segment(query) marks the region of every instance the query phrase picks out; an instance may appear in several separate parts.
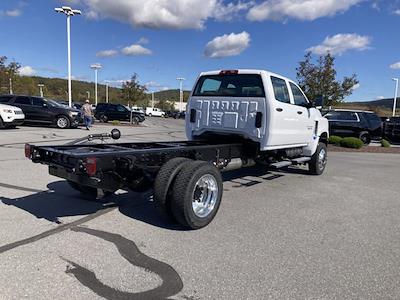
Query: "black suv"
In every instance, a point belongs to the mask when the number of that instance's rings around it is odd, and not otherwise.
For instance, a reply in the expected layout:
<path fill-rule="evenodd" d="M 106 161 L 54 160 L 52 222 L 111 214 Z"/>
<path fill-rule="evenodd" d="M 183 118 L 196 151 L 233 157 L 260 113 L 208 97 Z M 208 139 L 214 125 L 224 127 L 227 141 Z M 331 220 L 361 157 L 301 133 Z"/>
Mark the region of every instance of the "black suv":
<path fill-rule="evenodd" d="M 367 111 L 345 110 L 330 110 L 323 115 L 328 119 L 329 123 L 329 129 L 330 135 L 335 135 L 344 137 L 348 136 L 360 138 L 365 144 L 369 144 L 372 138 L 382 138 L 382 121 L 375 113 Z"/>
<path fill-rule="evenodd" d="M 80 110 L 75 109 L 64 106 L 53 100 L 50 100 L 39 97 L 16 95 L 7 95 L 3 96 L 0 96 L 0 103 L 7 104 L 21 108 L 25 115 L 25 123 L 36 123 L 56 125 L 58 127 L 64 129 L 66 128 L 77 127 L 82 120 L 82 114 Z"/>
<path fill-rule="evenodd" d="M 396 142 L 400 141 L 400 117 L 392 117 L 386 120 L 385 119 L 384 128 L 384 136 L 390 140 L 392 141 L 396 141 Z"/>
<path fill-rule="evenodd" d="M 95 118 L 103 122 L 114 121 L 112 120 L 125 121 L 131 121 L 131 113 L 132 115 L 132 121 L 137 124 L 144 121 L 146 116 L 142 113 L 132 110 L 128 107 L 120 104 L 98 103 L 96 107 L 95 114 Z"/>

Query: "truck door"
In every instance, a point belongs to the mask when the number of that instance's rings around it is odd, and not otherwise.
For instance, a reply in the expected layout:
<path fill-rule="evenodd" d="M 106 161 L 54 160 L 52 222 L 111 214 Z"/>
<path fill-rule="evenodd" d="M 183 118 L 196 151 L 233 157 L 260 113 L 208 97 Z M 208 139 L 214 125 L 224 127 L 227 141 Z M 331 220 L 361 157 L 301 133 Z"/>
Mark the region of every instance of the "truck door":
<path fill-rule="evenodd" d="M 315 120 L 311 116 L 309 108 L 309 102 L 299 87 L 290 81 L 289 83 L 292 94 L 294 104 L 296 108 L 296 112 L 298 115 L 299 121 L 298 119 L 299 125 L 298 130 L 299 130 L 298 134 L 302 137 L 304 142 L 308 143 L 312 140 L 313 132 L 314 134 Z"/>
<path fill-rule="evenodd" d="M 308 112 L 306 108 L 295 105 L 291 99 L 288 84 L 285 79 L 271 76 L 271 81 L 273 89 L 274 99 L 272 99 L 271 108 L 273 109 L 272 116 L 272 124 L 269 144 L 272 146 L 286 146 L 303 144 L 307 144 L 309 142 L 306 138 L 306 119 L 308 116 Z"/>

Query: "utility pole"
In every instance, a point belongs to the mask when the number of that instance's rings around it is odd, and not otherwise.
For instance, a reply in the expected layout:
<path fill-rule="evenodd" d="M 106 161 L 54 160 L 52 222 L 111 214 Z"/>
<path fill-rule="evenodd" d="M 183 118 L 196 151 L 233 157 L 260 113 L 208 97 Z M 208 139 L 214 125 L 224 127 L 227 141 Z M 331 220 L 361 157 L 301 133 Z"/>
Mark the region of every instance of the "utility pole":
<path fill-rule="evenodd" d="M 394 80 L 396 82 L 395 87 L 395 92 L 393 106 L 393 117 L 395 117 L 396 109 L 397 100 L 398 92 L 399 78 L 392 78 L 392 80 Z"/>
<path fill-rule="evenodd" d="M 152 109 L 154 109 L 154 91 L 152 91 Z"/>
<path fill-rule="evenodd" d="M 43 91 L 44 84 L 38 84 L 39 89 L 40 93 L 40 95 L 43 99 L 43 96 L 44 98 Z"/>
<path fill-rule="evenodd" d="M 105 81 L 106 85 L 106 103 L 109 103 L 109 81 Z"/>
<path fill-rule="evenodd" d="M 13 94 L 12 79 L 10 76 L 9 81 L 9 92 L 11 96 Z"/>
<path fill-rule="evenodd" d="M 87 95 L 87 99 L 90 100 L 90 91 L 86 91 Z"/>
<path fill-rule="evenodd" d="M 67 17 L 67 41 L 68 63 L 68 97 L 69 107 L 72 107 L 72 80 L 71 61 L 71 49 L 70 24 L 70 18 L 73 16 L 77 15 L 81 15 L 81 11 L 79 10 L 75 10 L 70 7 L 66 6 L 62 6 L 61 8 L 55 8 L 55 11 L 59 13 L 64 13 Z"/>
<path fill-rule="evenodd" d="M 179 81 L 180 85 L 180 90 L 179 88 L 180 96 L 180 104 L 179 111 L 182 112 L 183 98 L 183 81 L 187 80 L 186 79 L 182 77 L 178 77 L 177 80 Z"/>
<path fill-rule="evenodd" d="M 98 70 L 102 68 L 101 64 L 100 64 L 96 63 L 98 64 L 93 64 L 90 66 L 95 72 L 95 104 L 97 107 L 98 99 L 98 90 L 97 86 L 98 82 Z"/>

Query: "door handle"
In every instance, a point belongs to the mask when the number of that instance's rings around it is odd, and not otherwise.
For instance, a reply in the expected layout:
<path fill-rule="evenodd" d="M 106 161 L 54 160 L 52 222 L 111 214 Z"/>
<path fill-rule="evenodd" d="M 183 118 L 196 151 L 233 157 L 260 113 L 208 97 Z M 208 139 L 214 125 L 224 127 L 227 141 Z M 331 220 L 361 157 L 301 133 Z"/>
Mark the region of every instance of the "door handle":
<path fill-rule="evenodd" d="M 276 108 L 276 111 L 281 112 L 284 110 L 281 108 Z"/>
<path fill-rule="evenodd" d="M 297 114 L 301 115 L 303 112 L 301 111 L 297 111 Z"/>

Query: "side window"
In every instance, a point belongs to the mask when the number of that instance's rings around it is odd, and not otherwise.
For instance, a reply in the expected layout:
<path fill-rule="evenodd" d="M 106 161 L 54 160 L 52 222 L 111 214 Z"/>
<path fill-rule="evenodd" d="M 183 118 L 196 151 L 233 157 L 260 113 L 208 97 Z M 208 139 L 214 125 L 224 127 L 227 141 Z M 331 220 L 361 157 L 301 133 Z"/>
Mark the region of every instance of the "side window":
<path fill-rule="evenodd" d="M 307 106 L 308 102 L 301 91 L 295 84 L 291 83 L 290 82 L 290 86 L 293 94 L 294 100 L 294 104 L 300 106 Z"/>
<path fill-rule="evenodd" d="M 31 101 L 29 97 L 17 97 L 14 102 L 16 104 L 31 105 Z"/>
<path fill-rule="evenodd" d="M 32 98 L 33 100 L 33 102 L 32 102 L 34 106 L 43 106 L 44 102 L 42 99 L 38 98 Z"/>
<path fill-rule="evenodd" d="M 108 107 L 108 111 L 113 112 L 117 111 L 117 109 L 116 105 L 111 105 Z"/>
<path fill-rule="evenodd" d="M 120 112 L 125 112 L 126 110 L 126 108 L 121 105 L 118 105 L 117 107 L 117 111 Z"/>
<path fill-rule="evenodd" d="M 0 103 L 7 103 L 14 97 L 12 96 L 4 96 L 0 97 Z"/>
<path fill-rule="evenodd" d="M 217 93 L 221 85 L 221 82 L 222 81 L 209 78 L 205 79 L 202 85 L 200 92 L 202 94 L 206 94 L 212 93 L 210 94 Z"/>
<path fill-rule="evenodd" d="M 287 85 L 285 80 L 275 77 L 271 76 L 271 79 L 273 87 L 275 98 L 278 101 L 285 103 L 290 103 L 290 99 L 288 90 Z"/>
<path fill-rule="evenodd" d="M 339 120 L 346 121 L 350 121 L 354 122 L 355 121 L 359 121 L 359 117 L 358 119 L 357 113 L 348 111 L 343 111 L 339 113 Z"/>

